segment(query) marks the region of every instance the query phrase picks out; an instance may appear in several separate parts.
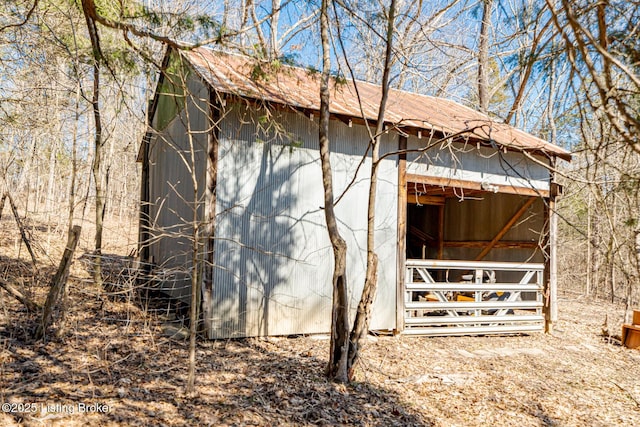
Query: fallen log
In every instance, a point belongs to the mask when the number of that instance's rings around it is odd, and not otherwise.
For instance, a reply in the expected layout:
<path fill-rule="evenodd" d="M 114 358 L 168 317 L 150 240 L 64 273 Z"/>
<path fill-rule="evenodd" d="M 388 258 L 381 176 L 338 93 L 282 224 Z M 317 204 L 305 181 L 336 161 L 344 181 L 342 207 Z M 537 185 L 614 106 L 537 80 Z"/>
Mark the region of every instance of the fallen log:
<path fill-rule="evenodd" d="M 7 293 L 16 299 L 24 305 L 30 312 L 34 312 L 39 310 L 39 306 L 33 301 L 13 286 L 5 281 L 0 280 L 0 288 L 4 289 Z"/>

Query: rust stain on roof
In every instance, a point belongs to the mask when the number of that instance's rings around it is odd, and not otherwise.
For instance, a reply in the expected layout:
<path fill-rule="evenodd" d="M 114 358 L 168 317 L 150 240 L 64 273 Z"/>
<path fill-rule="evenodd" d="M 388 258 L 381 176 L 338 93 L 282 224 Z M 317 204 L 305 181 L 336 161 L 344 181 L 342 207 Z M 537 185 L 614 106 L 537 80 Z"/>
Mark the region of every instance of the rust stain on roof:
<path fill-rule="evenodd" d="M 405 91 L 392 89 L 389 94 L 385 116 L 385 122 L 401 127 L 438 131 L 449 134 L 466 132 L 482 140 L 495 142 L 505 147 L 522 151 L 538 151 L 570 160 L 572 155 L 564 149 L 453 101 Z M 291 106 L 296 108 L 316 111 L 320 109 L 319 91 L 320 75 L 302 68 L 282 65 L 277 72 L 265 79 L 251 78 L 255 61 L 248 57 L 200 48 L 182 53 L 201 76 L 217 91 L 248 98 Z M 381 93 L 381 87 L 371 83 L 347 80 L 345 84 L 336 84 L 332 79 L 330 110 L 333 114 L 376 121 Z"/>

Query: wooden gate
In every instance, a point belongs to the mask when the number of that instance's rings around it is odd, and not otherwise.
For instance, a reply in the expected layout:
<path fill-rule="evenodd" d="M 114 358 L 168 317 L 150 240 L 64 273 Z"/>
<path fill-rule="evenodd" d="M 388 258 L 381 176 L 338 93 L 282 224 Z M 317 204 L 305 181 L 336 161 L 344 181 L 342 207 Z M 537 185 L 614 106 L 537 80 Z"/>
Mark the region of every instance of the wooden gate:
<path fill-rule="evenodd" d="M 406 264 L 404 313 L 405 325 L 404 334 L 438 336 L 459 335 L 504 334 L 544 331 L 543 300 L 543 264 L 531 263 L 491 262 L 439 260 L 407 260 Z"/>

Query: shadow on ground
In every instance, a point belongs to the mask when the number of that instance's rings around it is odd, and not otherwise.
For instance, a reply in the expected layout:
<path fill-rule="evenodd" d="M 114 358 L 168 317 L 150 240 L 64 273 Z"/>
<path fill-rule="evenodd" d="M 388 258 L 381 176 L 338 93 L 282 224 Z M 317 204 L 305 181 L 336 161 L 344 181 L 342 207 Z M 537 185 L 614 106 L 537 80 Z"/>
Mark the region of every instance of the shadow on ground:
<path fill-rule="evenodd" d="M 102 291 L 92 284 L 71 278 L 66 336 L 55 339 L 51 333 L 48 342 L 35 342 L 16 330 L 32 321 L 19 303 L 3 295 L 0 300 L 0 403 L 14 404 L 35 403 L 37 411 L 0 413 L 0 425 L 172 425 L 357 425 L 388 426 L 431 425 L 433 420 L 425 418 L 391 392 L 363 383 L 344 386 L 329 382 L 323 377 L 324 355 L 328 353 L 328 341 L 305 338 L 262 340 L 200 341 L 197 352 L 197 393 L 191 397 L 184 395 L 187 373 L 188 346 L 186 341 L 176 341 L 162 335 L 160 324 L 165 321 L 157 312 L 144 312 L 136 303 L 118 298 L 99 298 Z M 81 405 L 102 404 L 91 411 L 80 414 Z M 47 282 L 36 281 L 42 294 Z"/>

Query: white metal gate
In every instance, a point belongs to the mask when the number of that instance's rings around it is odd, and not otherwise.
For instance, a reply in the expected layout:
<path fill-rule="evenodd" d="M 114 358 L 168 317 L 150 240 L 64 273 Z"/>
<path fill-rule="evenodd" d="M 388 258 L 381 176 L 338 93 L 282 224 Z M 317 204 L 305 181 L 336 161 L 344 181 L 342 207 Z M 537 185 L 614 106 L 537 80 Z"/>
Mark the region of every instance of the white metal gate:
<path fill-rule="evenodd" d="M 544 327 L 543 304 L 543 264 L 533 263 L 489 262 L 441 260 L 407 260 L 406 264 L 404 313 L 405 327 L 403 333 L 407 334 L 436 336 L 519 333 L 543 331 Z"/>

